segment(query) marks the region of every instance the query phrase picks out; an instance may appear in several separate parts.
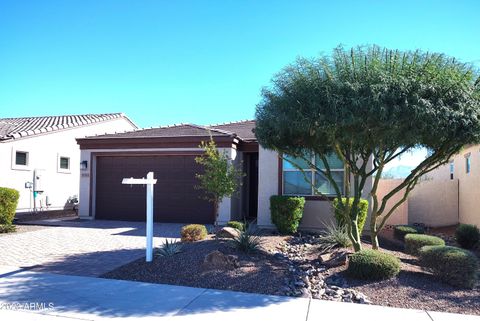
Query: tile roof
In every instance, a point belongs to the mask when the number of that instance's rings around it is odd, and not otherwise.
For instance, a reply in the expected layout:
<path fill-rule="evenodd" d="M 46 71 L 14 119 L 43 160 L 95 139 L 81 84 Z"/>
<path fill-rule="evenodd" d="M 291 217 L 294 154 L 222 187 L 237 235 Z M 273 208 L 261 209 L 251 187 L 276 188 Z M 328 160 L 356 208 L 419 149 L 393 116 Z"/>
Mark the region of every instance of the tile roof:
<path fill-rule="evenodd" d="M 104 121 L 117 118 L 126 117 L 123 113 L 109 113 L 107 114 L 95 114 L 75 115 L 53 116 L 30 117 L 12 118 L 0 118 L 0 141 L 35 135 L 48 132 L 69 128 L 79 127 L 85 125 Z"/>
<path fill-rule="evenodd" d="M 220 124 L 210 125 L 207 127 L 223 130 L 234 133 L 241 139 L 245 141 L 256 141 L 256 137 L 254 132 L 255 126 L 255 120 L 245 120 L 241 121 Z"/>
<path fill-rule="evenodd" d="M 221 124 L 204 126 L 193 124 L 178 124 L 153 128 L 139 129 L 132 131 L 128 131 L 120 133 L 108 134 L 86 137 L 86 139 L 109 138 L 130 138 L 175 137 L 192 137 L 207 136 L 211 135 L 217 137 L 221 136 L 228 137 L 236 137 L 246 141 L 252 141 L 256 140 L 253 130 L 255 126 L 255 121 L 244 121 Z"/>

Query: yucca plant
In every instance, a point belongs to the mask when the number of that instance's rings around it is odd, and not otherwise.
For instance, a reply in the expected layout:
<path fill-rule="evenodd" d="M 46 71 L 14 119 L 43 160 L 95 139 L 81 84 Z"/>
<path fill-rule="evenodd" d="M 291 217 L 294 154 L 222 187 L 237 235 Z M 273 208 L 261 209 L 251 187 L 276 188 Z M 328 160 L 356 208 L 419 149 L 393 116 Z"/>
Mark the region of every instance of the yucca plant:
<path fill-rule="evenodd" d="M 348 235 L 347 228 L 344 226 L 339 226 L 333 223 L 327 225 L 325 230 L 321 231 L 319 236 L 318 241 L 320 245 L 320 249 L 326 252 L 339 247 L 344 248 L 351 247 L 352 243 Z"/>
<path fill-rule="evenodd" d="M 246 253 L 250 253 L 258 250 L 261 244 L 261 238 L 257 235 L 255 230 L 251 228 L 250 228 L 245 231 L 243 231 L 236 237 L 232 240 L 233 246 L 241 251 Z"/>
<path fill-rule="evenodd" d="M 157 251 L 157 255 L 163 257 L 167 257 L 172 256 L 181 252 L 182 252 L 182 248 L 183 246 L 181 242 L 175 241 L 173 240 L 169 242 L 167 238 L 164 243 L 162 245 Z"/>

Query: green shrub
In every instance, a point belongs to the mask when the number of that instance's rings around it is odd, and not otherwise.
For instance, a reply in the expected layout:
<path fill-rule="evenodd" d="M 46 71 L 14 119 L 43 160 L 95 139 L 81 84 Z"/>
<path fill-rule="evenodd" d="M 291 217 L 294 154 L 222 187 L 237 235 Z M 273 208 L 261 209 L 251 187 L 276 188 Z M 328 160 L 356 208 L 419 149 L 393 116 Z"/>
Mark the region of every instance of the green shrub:
<path fill-rule="evenodd" d="M 181 241 L 184 242 L 192 242 L 200 240 L 205 239 L 208 234 L 207 230 L 205 226 L 206 225 L 195 224 L 191 224 L 189 225 L 183 226 L 181 230 Z"/>
<path fill-rule="evenodd" d="M 237 221 L 229 221 L 226 226 L 237 229 L 241 231 L 244 231 L 245 229 L 245 224 L 241 222 Z"/>
<path fill-rule="evenodd" d="M 410 254 L 415 255 L 419 255 L 419 250 L 424 246 L 435 246 L 433 245 L 441 246 L 445 246 L 445 241 L 439 237 L 421 234 L 407 234 L 404 239 L 405 241 L 405 251 Z"/>
<path fill-rule="evenodd" d="M 403 241 L 406 234 L 423 234 L 425 230 L 421 227 L 409 225 L 398 225 L 394 227 L 394 238 Z"/>
<path fill-rule="evenodd" d="M 357 222 L 359 233 L 359 235 L 362 235 L 363 229 L 367 218 L 368 212 L 368 201 L 365 199 L 360 199 L 358 206 L 358 213 Z M 332 203 L 334 210 L 335 218 L 338 226 L 346 226 L 345 218 L 342 214 L 339 207 L 339 199 L 335 198 Z M 346 205 L 347 203 L 347 198 L 342 198 L 342 203 Z M 350 206 L 353 202 L 353 198 L 349 198 Z"/>
<path fill-rule="evenodd" d="M 0 234 L 5 233 L 11 233 L 16 231 L 16 226 L 12 224 L 8 225 L 0 225 Z"/>
<path fill-rule="evenodd" d="M 346 273 L 351 277 L 364 280 L 379 280 L 388 279 L 396 276 L 400 271 L 400 260 L 392 255 L 375 250 L 368 249 L 366 250 L 362 250 L 353 254 L 349 258 L 348 267 Z"/>
<path fill-rule="evenodd" d="M 275 195 L 270 197 L 270 202 L 271 218 L 273 223 L 277 228 L 280 233 L 285 234 L 291 234 L 297 232 L 298 227 L 302 217 L 305 201 L 306 200 L 302 197 L 277 196 Z"/>
<path fill-rule="evenodd" d="M 326 252 L 338 247 L 345 248 L 350 247 L 352 244 L 347 232 L 346 226 L 340 226 L 333 224 L 329 224 L 325 230 L 321 231 L 318 238 L 319 244 L 320 249 L 324 252 Z"/>
<path fill-rule="evenodd" d="M 473 248 L 479 243 L 480 239 L 480 232 L 477 226 L 468 224 L 460 224 L 457 228 L 455 234 L 455 238 L 458 244 L 463 248 L 467 249 L 471 249 Z"/>
<path fill-rule="evenodd" d="M 431 272 L 437 277 L 444 282 L 457 287 L 474 288 L 477 278 L 477 272 L 479 267 L 479 263 L 477 257 L 469 251 L 454 247 L 448 246 L 425 246 L 420 249 L 420 263 L 424 269 Z"/>
<path fill-rule="evenodd" d="M 15 189 L 0 187 L 0 225 L 11 226 L 15 215 L 19 197 L 19 192 Z"/>

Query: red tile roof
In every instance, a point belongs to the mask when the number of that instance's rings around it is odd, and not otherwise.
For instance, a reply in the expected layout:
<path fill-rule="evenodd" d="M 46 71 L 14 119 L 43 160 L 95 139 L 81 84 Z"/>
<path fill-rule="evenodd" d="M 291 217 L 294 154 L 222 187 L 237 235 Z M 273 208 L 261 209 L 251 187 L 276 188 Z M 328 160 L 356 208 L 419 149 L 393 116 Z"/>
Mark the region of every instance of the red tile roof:
<path fill-rule="evenodd" d="M 224 137 L 235 137 L 245 141 L 256 141 L 256 140 L 253 130 L 255 126 L 255 121 L 249 120 L 244 121 L 204 126 L 192 124 L 182 124 L 152 128 L 134 130 L 121 133 L 109 134 L 86 137 L 86 139 L 111 138 L 141 138 L 164 137 L 203 137 L 211 135 L 215 137 L 223 136 Z"/>

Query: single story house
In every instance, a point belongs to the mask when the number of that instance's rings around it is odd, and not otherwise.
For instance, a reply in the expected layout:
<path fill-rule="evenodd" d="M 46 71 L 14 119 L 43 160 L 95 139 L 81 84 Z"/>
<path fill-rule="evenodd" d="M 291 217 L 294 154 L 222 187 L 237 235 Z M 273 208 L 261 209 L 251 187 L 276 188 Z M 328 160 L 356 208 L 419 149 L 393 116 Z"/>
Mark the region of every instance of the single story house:
<path fill-rule="evenodd" d="M 94 114 L 36 117 L 8 118 L 0 118 L 0 186 L 13 188 L 19 191 L 20 195 L 17 212 L 25 212 L 63 209 L 72 206 L 72 200 L 78 198 L 79 191 L 80 161 L 80 151 L 75 139 L 102 133 L 113 133 L 117 131 L 127 131 L 137 128 L 123 113 L 112 113 L 110 114 Z"/>
<path fill-rule="evenodd" d="M 158 181 L 154 188 L 154 220 L 160 222 L 210 223 L 214 221 L 213 206 L 201 198 L 203 192 L 195 188 L 197 184 L 196 174 L 203 169 L 194 161 L 203 151 L 199 146 L 202 141 L 208 141 L 211 136 L 220 150 L 228 155 L 234 163 L 242 165 L 245 175 L 241 189 L 236 195 L 221 202 L 219 212 L 219 223 L 221 224 L 233 219 L 256 218 L 259 226 L 271 227 L 269 198 L 273 195 L 302 195 L 307 199 L 301 227 L 309 229 L 319 228 L 333 219 L 330 203 L 323 197 L 315 196 L 310 185 L 304 181 L 303 174 L 281 159 L 276 152 L 264 149 L 259 145 L 254 133 L 255 121 L 248 120 L 236 122 L 205 126 L 186 124 L 138 130 L 122 133 L 102 135 L 77 139 L 81 152 L 81 161 L 88 163 L 87 167 L 81 170 L 80 185 L 80 203 L 79 214 L 81 218 L 123 220 L 145 220 L 145 187 L 141 185 L 121 185 L 122 179 L 126 177 L 145 177 L 148 171 L 153 171 Z M 325 194 L 332 194 L 332 189 L 324 178 L 312 171 L 311 174 L 319 189 Z M 345 180 L 344 165 L 333 157 L 331 165 L 337 173 L 337 179 L 341 183 Z M 364 197 L 368 197 L 369 189 L 367 187 Z"/>

